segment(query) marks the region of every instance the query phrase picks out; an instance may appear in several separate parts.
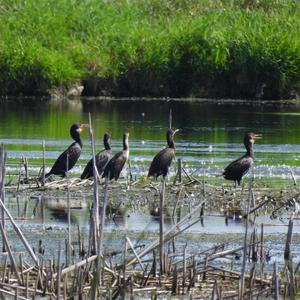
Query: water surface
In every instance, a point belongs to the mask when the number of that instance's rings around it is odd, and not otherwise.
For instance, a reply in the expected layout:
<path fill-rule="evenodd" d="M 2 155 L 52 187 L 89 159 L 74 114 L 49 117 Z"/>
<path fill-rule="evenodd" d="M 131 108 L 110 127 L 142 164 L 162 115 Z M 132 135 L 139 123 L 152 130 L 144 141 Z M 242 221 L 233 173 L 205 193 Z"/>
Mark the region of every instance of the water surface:
<path fill-rule="evenodd" d="M 208 101 L 169 101 L 165 99 L 160 101 L 106 100 L 69 100 L 59 101 L 29 100 L 13 100 L 1 101 L 0 120 L 0 142 L 5 144 L 8 154 L 8 173 L 17 173 L 21 156 L 28 157 L 30 172 L 37 173 L 41 165 L 42 149 L 42 140 L 46 141 L 46 158 L 49 169 L 56 157 L 72 142 L 68 132 L 72 123 L 88 123 L 88 113 L 91 112 L 96 141 L 96 150 L 103 149 L 102 136 L 106 130 L 112 134 L 112 146 L 113 152 L 119 151 L 122 146 L 121 140 L 123 132 L 130 131 L 131 164 L 133 173 L 137 176 L 145 174 L 152 158 L 159 150 L 165 146 L 165 134 L 169 124 L 169 113 L 172 109 L 172 126 L 181 129 L 175 136 L 177 151 L 177 156 L 183 159 L 185 167 L 196 175 L 206 174 L 212 176 L 219 174 L 228 163 L 242 155 L 245 151 L 242 141 L 245 132 L 251 131 L 263 134 L 263 140 L 259 140 L 255 147 L 256 168 L 255 173 L 257 177 L 272 178 L 290 178 L 291 169 L 296 175 L 300 174 L 300 120 L 299 105 L 294 103 L 288 104 L 261 104 L 248 102 Z M 73 175 L 80 173 L 91 154 L 88 131 L 84 131 L 83 135 L 84 147 L 82 155 L 76 166 L 72 171 Z"/>

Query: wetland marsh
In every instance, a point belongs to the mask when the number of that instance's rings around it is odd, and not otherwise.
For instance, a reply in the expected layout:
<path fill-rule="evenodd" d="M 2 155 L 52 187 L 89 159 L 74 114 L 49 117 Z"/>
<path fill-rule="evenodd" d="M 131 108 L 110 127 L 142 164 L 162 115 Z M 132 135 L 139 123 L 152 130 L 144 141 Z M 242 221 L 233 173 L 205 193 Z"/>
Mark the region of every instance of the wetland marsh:
<path fill-rule="evenodd" d="M 75 250 L 79 247 L 78 229 L 83 237 L 84 247 L 87 247 L 93 191 L 92 181 L 78 179 L 91 154 L 88 132 L 83 133 L 84 148 L 80 159 L 67 180 L 56 177 L 54 182 L 48 182 L 45 189 L 37 186 L 33 180 L 30 184 L 17 184 L 19 176 L 24 177 L 22 157 L 27 157 L 29 178 L 36 177 L 42 164 L 42 140 L 46 143 L 46 164 L 48 171 L 58 154 L 70 144 L 69 127 L 73 122 L 86 123 L 91 112 L 96 141 L 96 151 L 103 149 L 102 138 L 105 131 L 110 131 L 113 154 L 122 149 L 121 139 L 123 132 L 130 131 L 130 165 L 123 171 L 120 182 L 112 183 L 109 189 L 110 204 L 104 231 L 104 252 L 118 262 L 123 259 L 119 252 L 126 236 L 131 239 L 137 249 L 143 248 L 157 238 L 159 227 L 158 208 L 160 181 L 146 180 L 146 174 L 153 156 L 165 145 L 165 133 L 169 123 L 169 114 L 172 110 L 172 126 L 180 129 L 175 138 L 177 160 L 181 159 L 184 168 L 188 175 L 182 174 L 183 182 L 172 183 L 178 170 L 176 161 L 172 163 L 167 187 L 165 211 L 165 231 L 171 230 L 175 223 L 181 221 L 205 200 L 205 205 L 201 219 L 197 210 L 189 222 L 196 222 L 176 237 L 177 250 L 186 245 L 190 255 L 195 255 L 200 263 L 203 258 L 202 252 L 215 247 L 239 247 L 243 238 L 246 224 L 245 213 L 247 209 L 248 188 L 252 177 L 250 173 L 245 179 L 242 186 L 235 189 L 233 183 L 218 176 L 228 163 L 245 152 L 242 142 L 244 133 L 250 131 L 263 134 L 263 139 L 254 145 L 255 161 L 253 188 L 256 206 L 265 203 L 251 218 L 250 230 L 259 234 L 264 223 L 264 250 L 268 257 L 264 269 L 266 273 L 271 273 L 275 260 L 281 268 L 285 265 L 283 256 L 289 219 L 294 214 L 299 194 L 297 183 L 300 173 L 298 162 L 300 151 L 300 122 L 299 105 L 295 102 L 269 103 L 265 105 L 243 102 L 220 101 L 160 100 L 151 101 L 141 100 L 101 100 L 91 99 L 56 101 L 34 101 L 26 99 L 18 102 L 3 101 L 0 116 L 0 140 L 7 152 L 6 173 L 6 205 L 33 247 L 37 252 L 41 241 L 44 260 L 57 256 L 58 245 L 64 245 L 68 234 L 68 196 L 71 201 L 70 214 L 72 243 Z M 233 256 L 217 259 L 214 265 L 227 267 L 233 264 L 233 270 L 239 270 L 242 263 L 235 251 Z M 291 249 L 294 260 L 299 261 L 299 220 L 295 214 L 293 242 Z M 23 251 L 19 239 L 8 224 L 7 231 L 15 251 Z M 100 184 L 99 197 L 103 198 L 103 189 Z M 72 260 L 78 259 L 76 253 Z"/>

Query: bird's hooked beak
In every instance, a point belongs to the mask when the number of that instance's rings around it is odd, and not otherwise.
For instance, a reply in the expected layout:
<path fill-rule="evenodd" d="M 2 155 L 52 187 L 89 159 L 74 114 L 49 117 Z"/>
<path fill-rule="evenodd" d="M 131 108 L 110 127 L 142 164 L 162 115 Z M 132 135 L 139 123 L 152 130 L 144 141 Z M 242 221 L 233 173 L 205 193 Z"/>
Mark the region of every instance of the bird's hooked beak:
<path fill-rule="evenodd" d="M 80 124 L 79 128 L 79 132 L 83 132 L 81 131 L 85 128 L 89 128 L 89 124 Z"/>
<path fill-rule="evenodd" d="M 253 137 L 253 142 L 254 144 L 257 139 L 262 139 L 262 134 L 254 134 Z"/>
<path fill-rule="evenodd" d="M 175 129 L 173 133 L 173 137 L 175 134 L 176 133 L 181 130 L 177 129 Z"/>

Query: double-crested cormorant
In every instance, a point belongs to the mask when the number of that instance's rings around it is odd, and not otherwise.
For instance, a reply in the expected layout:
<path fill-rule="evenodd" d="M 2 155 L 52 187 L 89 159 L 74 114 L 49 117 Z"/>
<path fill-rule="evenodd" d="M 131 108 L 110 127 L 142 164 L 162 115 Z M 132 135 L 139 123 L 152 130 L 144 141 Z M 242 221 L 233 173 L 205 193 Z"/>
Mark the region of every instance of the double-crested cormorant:
<path fill-rule="evenodd" d="M 154 158 L 150 166 L 148 174 L 148 177 L 152 176 L 157 177 L 161 175 L 166 176 L 171 163 L 173 158 L 175 157 L 175 145 L 173 140 L 174 134 L 178 131 L 180 130 L 177 129 L 175 130 L 171 128 L 167 130 L 167 134 L 166 135 L 168 147 L 165 148 L 158 153 Z"/>
<path fill-rule="evenodd" d="M 95 155 L 95 162 L 99 175 L 101 175 L 106 165 L 110 159 L 112 155 L 111 148 L 109 142 L 110 137 L 109 133 L 105 133 L 103 139 L 104 147 L 105 149 Z M 87 164 L 81 176 L 81 179 L 85 179 L 89 178 L 93 176 L 93 159 L 91 159 Z"/>
<path fill-rule="evenodd" d="M 75 142 L 70 145 L 57 159 L 54 164 L 49 173 L 48 173 L 44 176 L 47 177 L 53 174 L 56 175 L 60 175 L 65 178 L 67 171 L 68 171 L 73 168 L 73 167 L 76 163 L 81 153 L 82 147 L 83 146 L 82 141 L 80 135 L 80 133 L 84 127 L 88 127 L 88 125 L 84 124 L 79 125 L 77 124 L 73 124 L 70 129 L 70 134 L 73 139 Z"/>
<path fill-rule="evenodd" d="M 244 144 L 247 151 L 242 157 L 232 162 L 225 168 L 223 173 L 222 174 L 225 179 L 232 180 L 239 185 L 243 176 L 246 175 L 249 170 L 253 164 L 253 144 L 255 143 L 256 139 L 258 139 L 262 138 L 262 135 L 258 134 L 250 133 L 246 133 L 244 139 Z"/>
<path fill-rule="evenodd" d="M 125 133 L 123 136 L 123 150 L 114 155 L 109 161 L 104 169 L 103 173 L 102 178 L 108 177 L 110 180 L 114 178 L 116 180 L 118 180 L 120 174 L 125 164 L 129 157 L 129 142 L 128 144 L 129 133 Z"/>

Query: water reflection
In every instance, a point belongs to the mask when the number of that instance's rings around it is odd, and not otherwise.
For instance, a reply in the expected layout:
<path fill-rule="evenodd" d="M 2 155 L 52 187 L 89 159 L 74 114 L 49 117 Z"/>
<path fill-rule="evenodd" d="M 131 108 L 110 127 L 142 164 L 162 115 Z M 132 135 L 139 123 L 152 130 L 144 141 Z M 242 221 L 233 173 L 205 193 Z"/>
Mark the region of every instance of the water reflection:
<path fill-rule="evenodd" d="M 56 228 L 67 229 L 68 223 L 68 209 L 66 195 L 49 196 L 45 195 L 33 196 L 22 196 L 21 198 L 8 193 L 6 202 L 9 210 L 17 222 L 30 228 L 34 231 L 38 232 L 41 228 L 49 230 Z M 114 214 L 114 211 L 107 210 L 106 230 L 111 231 L 115 230 L 120 231 L 129 231 L 141 234 L 148 232 L 154 233 L 159 231 L 159 216 L 154 216 L 139 210 L 127 210 L 121 214 Z M 237 218 L 232 218 L 226 219 L 225 215 L 220 215 L 219 213 L 207 212 L 202 220 L 199 217 L 199 222 L 186 230 L 186 233 L 203 233 L 207 234 L 224 233 L 240 233 L 244 232 L 245 226 L 245 219 Z M 70 201 L 71 205 L 70 207 L 71 225 L 75 227 L 79 226 L 88 230 L 89 224 L 89 217 L 91 205 L 91 199 L 73 196 Z M 285 234 L 287 230 L 287 226 L 290 215 L 289 211 L 280 216 L 280 222 L 276 219 L 271 219 L 269 214 L 257 216 L 255 228 L 260 231 L 260 224 L 265 224 L 265 234 L 272 233 Z M 165 220 L 165 230 L 169 229 L 174 225 L 174 221 L 179 222 L 181 218 L 185 216 L 186 212 L 181 215 L 177 215 L 174 220 L 166 215 Z M 294 225 L 296 232 L 299 228 L 300 222 L 296 220 Z M 180 209 L 177 213 L 180 214 Z"/>

